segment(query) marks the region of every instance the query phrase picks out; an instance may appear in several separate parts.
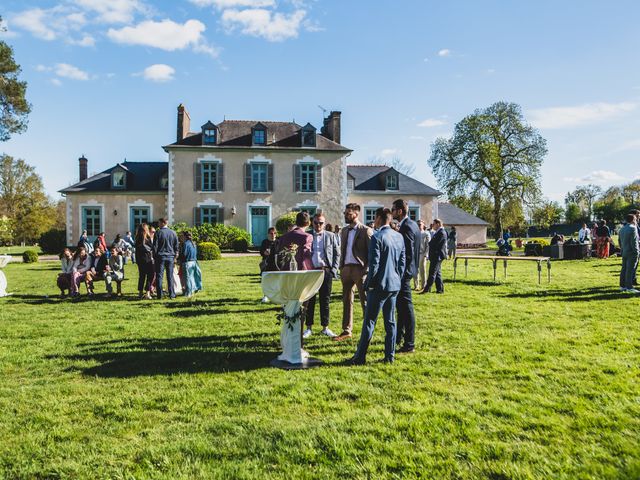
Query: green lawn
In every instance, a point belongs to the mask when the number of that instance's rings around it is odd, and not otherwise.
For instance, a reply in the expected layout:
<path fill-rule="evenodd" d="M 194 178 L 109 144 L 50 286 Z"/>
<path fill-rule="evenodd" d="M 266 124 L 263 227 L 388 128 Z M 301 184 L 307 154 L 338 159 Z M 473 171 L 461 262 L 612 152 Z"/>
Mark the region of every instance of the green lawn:
<path fill-rule="evenodd" d="M 308 341 L 308 350 L 326 362 L 324 367 L 306 371 L 282 371 L 267 366 L 278 351 L 277 306 L 258 304 L 261 293 L 256 271 L 257 257 L 204 263 L 205 289 L 195 300 L 135 301 L 133 278 L 124 284 L 129 297 L 118 300 L 58 300 L 54 283 L 58 263 L 10 264 L 4 269 L 13 295 L 0 301 L 0 478 L 161 478 L 282 479 L 286 478 L 583 479 L 640 479 L 640 300 L 617 292 L 618 261 L 553 262 L 552 283 L 538 286 L 535 264 L 512 262 L 507 283 L 493 284 L 490 262 L 469 265 L 469 277 L 447 284 L 447 294 L 416 296 L 418 353 L 399 357 L 392 367 L 381 363 L 383 328 L 379 323 L 366 367 L 347 367 L 339 364 L 353 354 L 356 342 L 337 344 L 317 335 Z M 337 282 L 331 324 L 337 330 L 341 313 Z M 445 266 L 445 280 L 451 279 L 451 264 Z M 360 332 L 361 315 L 357 316 L 356 334 Z M 137 276 L 129 265 L 128 276 Z"/>
<path fill-rule="evenodd" d="M 38 254 L 42 254 L 40 247 L 36 245 L 37 246 L 0 246 L 0 255 L 6 255 L 21 256 L 27 250 L 35 250 Z"/>

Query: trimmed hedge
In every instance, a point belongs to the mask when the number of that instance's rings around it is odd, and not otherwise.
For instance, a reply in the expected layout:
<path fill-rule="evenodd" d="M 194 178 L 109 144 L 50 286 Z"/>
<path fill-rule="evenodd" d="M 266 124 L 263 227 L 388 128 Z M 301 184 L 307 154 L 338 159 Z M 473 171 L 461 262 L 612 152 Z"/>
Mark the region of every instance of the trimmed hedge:
<path fill-rule="evenodd" d="M 279 236 L 281 236 L 287 233 L 290 226 L 294 226 L 296 221 L 297 212 L 290 212 L 279 217 L 277 221 L 275 226 Z"/>
<path fill-rule="evenodd" d="M 238 227 L 221 224 L 210 224 L 206 223 L 199 226 L 190 226 L 185 223 L 177 223 L 171 227 L 178 233 L 188 231 L 192 234 L 193 241 L 197 243 L 208 242 L 214 243 L 223 249 L 232 249 L 235 241 L 241 240 L 245 240 L 247 245 L 251 245 L 251 236 L 247 231 Z"/>
<path fill-rule="evenodd" d="M 215 243 L 211 242 L 203 242 L 198 244 L 197 251 L 197 258 L 200 260 L 217 260 L 221 259 L 221 255 L 220 248 Z"/>
<path fill-rule="evenodd" d="M 23 254 L 22 258 L 24 263 L 34 263 L 38 262 L 39 257 L 37 252 L 34 250 L 26 250 Z"/>
<path fill-rule="evenodd" d="M 248 251 L 249 244 L 245 238 L 238 238 L 232 242 L 232 248 L 234 252 L 241 252 L 243 253 Z"/>
<path fill-rule="evenodd" d="M 65 230 L 51 229 L 41 235 L 38 241 L 39 246 L 40 246 L 43 253 L 50 254 L 59 254 L 66 246 L 66 234 Z"/>

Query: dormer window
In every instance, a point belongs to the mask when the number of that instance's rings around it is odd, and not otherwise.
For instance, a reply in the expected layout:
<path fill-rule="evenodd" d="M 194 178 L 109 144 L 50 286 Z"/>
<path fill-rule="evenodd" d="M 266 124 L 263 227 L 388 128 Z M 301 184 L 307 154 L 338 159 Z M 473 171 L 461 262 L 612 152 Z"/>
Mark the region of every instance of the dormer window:
<path fill-rule="evenodd" d="M 316 129 L 308 122 L 301 130 L 301 147 L 316 147 Z"/>
<path fill-rule="evenodd" d="M 202 127 L 202 145 L 217 145 L 217 138 L 218 130 L 217 126 L 210 121 L 209 121 L 204 125 Z"/>
<path fill-rule="evenodd" d="M 399 188 L 399 184 L 398 175 L 395 173 L 391 173 L 386 176 L 386 190 L 398 190 Z"/>
<path fill-rule="evenodd" d="M 123 170 L 118 168 L 113 171 L 111 175 L 111 185 L 113 189 L 126 189 L 126 172 Z"/>
<path fill-rule="evenodd" d="M 252 145 L 266 145 L 267 131 L 266 127 L 263 124 L 259 123 L 252 128 Z"/>
<path fill-rule="evenodd" d="M 348 186 L 348 190 L 351 191 L 355 189 L 355 183 L 354 179 L 350 178 L 347 181 Z"/>
<path fill-rule="evenodd" d="M 167 189 L 168 187 L 168 174 L 163 174 L 160 178 L 160 185 L 159 183 L 160 189 Z"/>

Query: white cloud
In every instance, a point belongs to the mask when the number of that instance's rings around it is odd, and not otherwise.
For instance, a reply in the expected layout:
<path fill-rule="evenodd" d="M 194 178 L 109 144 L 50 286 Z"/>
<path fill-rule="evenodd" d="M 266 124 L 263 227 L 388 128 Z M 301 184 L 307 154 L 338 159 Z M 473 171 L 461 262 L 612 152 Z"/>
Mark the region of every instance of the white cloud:
<path fill-rule="evenodd" d="M 624 177 L 613 171 L 601 170 L 597 170 L 581 177 L 568 177 L 564 178 L 565 181 L 580 184 L 592 184 L 604 186 L 613 184 L 630 179 Z"/>
<path fill-rule="evenodd" d="M 604 122 L 628 112 L 635 110 L 639 104 L 631 102 L 612 103 L 598 102 L 578 106 L 562 107 L 555 107 L 530 110 L 528 114 L 532 124 L 538 128 L 549 129 L 553 129 L 568 128 Z"/>
<path fill-rule="evenodd" d="M 12 18 L 12 24 L 17 26 L 29 32 L 36 37 L 48 41 L 54 40 L 57 36 L 56 31 L 49 27 L 50 23 L 47 18 L 48 12 L 39 8 L 36 8 L 24 11 Z"/>
<path fill-rule="evenodd" d="M 397 149 L 387 148 L 382 150 L 381 150 L 379 154 L 380 157 L 389 157 L 395 155 L 397 155 L 399 151 Z"/>
<path fill-rule="evenodd" d="M 271 7 L 275 5 L 275 0 L 188 0 L 192 3 L 200 7 L 209 6 L 214 6 L 219 9 L 238 8 L 256 8 Z"/>
<path fill-rule="evenodd" d="M 95 45 L 95 38 L 88 34 L 86 34 L 79 40 L 69 40 L 69 43 L 80 46 L 86 47 L 90 47 Z"/>
<path fill-rule="evenodd" d="M 141 12 L 145 12 L 147 9 L 143 3 L 137 0 L 74 0 L 78 5 L 86 10 L 94 12 L 98 14 L 98 20 L 107 23 L 128 23 L 132 21 L 136 13 Z"/>
<path fill-rule="evenodd" d="M 277 13 L 264 9 L 248 9 L 244 10 L 228 9 L 223 12 L 222 17 L 222 23 L 226 30 L 230 32 L 240 29 L 241 33 L 253 36 L 264 38 L 269 41 L 275 42 L 297 37 L 301 25 L 306 14 L 305 10 L 297 10 L 290 14 Z"/>
<path fill-rule="evenodd" d="M 167 82 L 174 79 L 175 69 L 169 65 L 163 64 L 154 64 L 144 69 L 142 76 L 147 80 L 159 83 Z"/>
<path fill-rule="evenodd" d="M 41 72 L 50 71 L 51 69 L 51 68 L 41 64 L 40 64 L 35 67 L 35 69 L 36 71 Z"/>
<path fill-rule="evenodd" d="M 70 79 L 84 81 L 89 80 L 89 74 L 86 72 L 72 65 L 64 63 L 57 63 L 55 67 L 54 71 L 57 76 Z"/>
<path fill-rule="evenodd" d="M 447 123 L 443 120 L 431 118 L 423 121 L 417 124 L 418 127 L 423 127 L 430 128 L 444 125 Z"/>
<path fill-rule="evenodd" d="M 55 78 L 51 78 L 50 81 L 54 86 L 58 86 L 58 87 L 62 85 L 62 83 L 59 79 Z"/>
<path fill-rule="evenodd" d="M 451 50 L 447 49 L 442 49 L 437 52 L 437 54 L 438 56 L 443 57 L 447 57 L 451 55 Z"/>
<path fill-rule="evenodd" d="M 202 33 L 206 28 L 204 24 L 200 21 L 191 19 L 182 24 L 166 19 L 158 22 L 154 21 L 144 21 L 135 26 L 127 26 L 120 29 L 116 29 L 110 28 L 107 34 L 110 39 L 118 43 L 130 45 L 140 45 L 153 47 L 168 51 L 182 50 L 190 46 L 200 45 L 203 41 Z"/>

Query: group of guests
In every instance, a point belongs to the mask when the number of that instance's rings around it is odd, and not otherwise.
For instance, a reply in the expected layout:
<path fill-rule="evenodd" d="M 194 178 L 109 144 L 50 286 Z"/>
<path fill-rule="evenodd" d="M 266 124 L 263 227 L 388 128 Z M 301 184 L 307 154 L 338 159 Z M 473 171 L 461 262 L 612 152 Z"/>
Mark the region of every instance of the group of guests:
<path fill-rule="evenodd" d="M 364 322 L 356 353 L 348 362 L 354 364 L 365 364 L 367 352 L 380 311 L 383 315 L 386 334 L 384 362 L 394 362 L 397 345 L 399 353 L 413 353 L 415 349 L 415 316 L 412 299 L 412 279 L 416 287 L 421 286 L 420 293 L 429 293 L 435 283 L 436 293 L 445 293 L 441 272 L 441 263 L 448 255 L 447 247 L 448 236 L 440 219 L 434 219 L 431 231 L 426 229 L 423 222 L 417 223 L 409 218 L 407 201 L 401 199 L 394 201 L 392 209 L 380 208 L 376 211 L 373 229 L 360 221 L 361 207 L 355 203 L 347 204 L 344 211 L 345 225 L 337 235 L 326 229 L 326 221 L 322 212 L 311 217 L 304 211 L 297 214 L 295 226 L 277 240 L 275 229 L 269 229 L 269 238 L 262 244 L 262 270 L 289 269 L 287 265 L 277 267 L 278 252 L 288 249 L 295 250 L 295 267 L 299 270 L 324 270 L 324 280 L 317 294 L 307 302 L 303 338 L 312 336 L 316 303 L 319 303 L 321 333 L 338 342 L 352 338 L 353 323 L 354 289 L 358 292 L 359 302 L 363 310 Z M 332 282 L 339 276 L 343 289 L 343 310 L 341 334 L 336 334 L 329 329 Z M 417 283 L 421 268 L 425 284 Z M 398 223 L 398 231 L 390 227 L 392 219 Z M 427 258 L 430 262 L 428 275 L 424 275 Z"/>
<path fill-rule="evenodd" d="M 99 234 L 94 242 L 89 242 L 87 232 L 83 231 L 74 254 L 69 248 L 65 248 L 61 255 L 61 270 L 56 281 L 62 297 L 66 297 L 68 292 L 73 297 L 80 296 L 80 286 L 84 282 L 89 298 L 95 295 L 95 281 L 104 281 L 108 298 L 114 295 L 113 284 L 117 284 L 115 295 L 122 296 L 122 283 L 125 278 L 125 265 L 127 257 L 131 257 L 138 269 L 138 295 L 140 299 L 162 298 L 165 294 L 171 299 L 175 298 L 178 291 L 189 297 L 202 289 L 202 275 L 197 260 L 197 248 L 189 231 L 181 232 L 180 237 L 169 227 L 166 219 L 162 218 L 158 221 L 158 229 L 145 223 L 137 227 L 135 238 L 132 238 L 129 231 L 123 238 L 118 234 L 108 249 L 104 233 Z M 166 273 L 167 291 L 163 291 L 163 278 Z M 179 261 L 180 269 L 175 269 L 175 261 Z"/>

